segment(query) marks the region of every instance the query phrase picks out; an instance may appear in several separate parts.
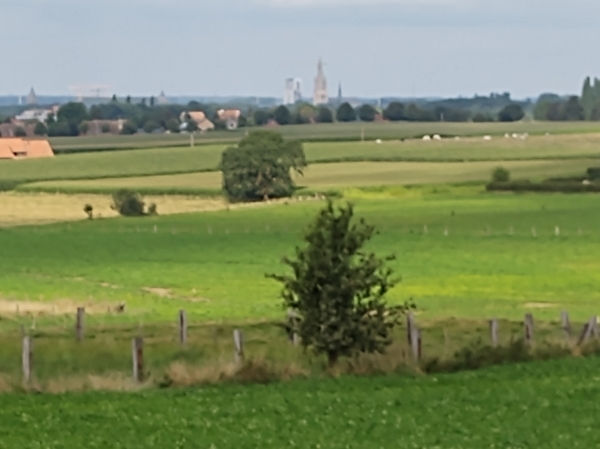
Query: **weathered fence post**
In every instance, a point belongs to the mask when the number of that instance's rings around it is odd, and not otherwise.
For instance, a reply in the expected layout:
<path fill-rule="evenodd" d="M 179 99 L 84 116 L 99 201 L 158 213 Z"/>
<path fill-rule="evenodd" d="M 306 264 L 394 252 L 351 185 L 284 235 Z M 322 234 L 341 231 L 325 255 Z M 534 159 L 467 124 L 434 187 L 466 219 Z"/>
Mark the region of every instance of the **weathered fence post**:
<path fill-rule="evenodd" d="M 31 379 L 32 372 L 33 358 L 33 352 L 32 337 L 28 335 L 23 336 L 22 353 L 22 359 L 23 377 L 25 383 L 29 383 Z"/>
<path fill-rule="evenodd" d="M 421 333 L 420 329 L 415 325 L 412 329 L 412 337 L 411 335 L 412 347 L 413 357 L 417 362 L 421 360 L 422 354 L 422 340 Z"/>
<path fill-rule="evenodd" d="M 578 341 L 578 345 L 584 344 L 592 338 L 598 336 L 598 327 L 597 318 L 598 317 L 594 316 L 585 324 L 581 334 Z"/>
<path fill-rule="evenodd" d="M 562 311 L 561 314 L 561 325 L 563 330 L 564 330 L 567 340 L 570 340 L 572 334 L 572 330 L 568 311 Z"/>
<path fill-rule="evenodd" d="M 490 336 L 493 348 L 498 346 L 498 322 L 496 319 L 492 319 L 489 323 L 490 327 Z"/>
<path fill-rule="evenodd" d="M 415 328 L 414 316 L 412 312 L 408 312 L 406 316 L 407 326 L 407 340 L 409 347 L 413 347 L 412 346 L 413 328 Z"/>
<path fill-rule="evenodd" d="M 243 339 L 242 333 L 239 329 L 235 329 L 233 334 L 235 350 L 235 359 L 236 363 L 240 363 L 244 360 Z"/>
<path fill-rule="evenodd" d="M 187 342 L 187 316 L 185 310 L 180 310 L 179 313 L 178 329 L 179 331 L 179 340 L 180 344 L 185 345 Z"/>
<path fill-rule="evenodd" d="M 77 307 L 76 322 L 75 328 L 76 334 L 76 340 L 80 342 L 81 341 L 83 340 L 84 332 L 84 320 L 85 310 L 83 307 L 79 307 L 78 309 Z"/>
<path fill-rule="evenodd" d="M 143 337 L 135 337 L 132 341 L 132 349 L 133 371 L 134 382 L 142 382 L 144 374 L 144 367 L 143 344 Z"/>
<path fill-rule="evenodd" d="M 524 325 L 525 329 L 525 340 L 526 344 L 531 345 L 533 341 L 533 337 L 534 325 L 533 314 L 529 313 L 525 315 Z"/>

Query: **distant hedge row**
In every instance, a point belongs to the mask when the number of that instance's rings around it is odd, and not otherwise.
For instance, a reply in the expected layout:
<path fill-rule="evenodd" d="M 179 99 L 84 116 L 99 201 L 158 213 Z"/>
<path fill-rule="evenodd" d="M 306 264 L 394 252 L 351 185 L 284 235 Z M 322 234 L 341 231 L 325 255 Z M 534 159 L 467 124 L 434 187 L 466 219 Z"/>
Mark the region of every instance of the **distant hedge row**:
<path fill-rule="evenodd" d="M 487 191 L 501 191 L 524 192 L 543 192 L 566 193 L 600 193 L 600 184 L 584 184 L 581 182 L 555 182 L 549 181 L 541 183 L 533 183 L 529 181 L 515 181 L 511 182 L 495 182 L 489 183 L 486 187 Z"/>

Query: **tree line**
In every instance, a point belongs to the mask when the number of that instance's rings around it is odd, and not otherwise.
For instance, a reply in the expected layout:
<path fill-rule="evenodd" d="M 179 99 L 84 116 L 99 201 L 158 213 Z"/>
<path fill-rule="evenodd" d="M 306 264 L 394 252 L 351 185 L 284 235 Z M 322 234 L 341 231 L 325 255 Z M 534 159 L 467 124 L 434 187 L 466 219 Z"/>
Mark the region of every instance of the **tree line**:
<path fill-rule="evenodd" d="M 581 121 L 585 120 L 596 121 L 600 121 L 600 79 L 596 78 L 592 81 L 589 76 L 584 80 L 581 96 L 570 96 L 566 98 L 553 94 L 544 94 L 540 96 L 534 109 L 534 117 L 536 120 L 559 121 Z"/>

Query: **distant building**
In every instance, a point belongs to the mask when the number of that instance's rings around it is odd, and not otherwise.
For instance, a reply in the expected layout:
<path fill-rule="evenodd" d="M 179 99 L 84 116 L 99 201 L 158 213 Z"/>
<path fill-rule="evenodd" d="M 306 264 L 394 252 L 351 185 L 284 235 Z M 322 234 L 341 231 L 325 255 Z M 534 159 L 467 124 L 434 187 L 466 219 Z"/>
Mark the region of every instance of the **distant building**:
<path fill-rule="evenodd" d="M 169 101 L 164 92 L 162 90 L 157 100 L 157 104 L 160 105 L 165 105 L 169 104 Z"/>
<path fill-rule="evenodd" d="M 301 87 L 302 83 L 300 79 L 296 78 L 287 78 L 285 85 L 285 92 L 283 102 L 284 105 L 293 105 L 302 100 Z"/>
<path fill-rule="evenodd" d="M 313 100 L 313 104 L 315 106 L 328 104 L 329 100 L 327 89 L 327 81 L 324 74 L 323 69 L 323 65 L 321 60 L 319 60 L 318 65 L 318 72 L 315 80 Z"/>
<path fill-rule="evenodd" d="M 241 114 L 240 110 L 231 109 L 229 110 L 222 109 L 216 112 L 219 119 L 225 123 L 228 130 L 236 130 L 239 125 L 239 121 Z"/>
<path fill-rule="evenodd" d="M 32 87 L 29 94 L 28 95 L 25 102 L 26 105 L 37 105 L 38 103 L 38 99 L 33 87 Z"/>
<path fill-rule="evenodd" d="M 193 121 L 197 124 L 199 131 L 204 132 L 216 129 L 214 123 L 207 118 L 204 112 L 200 111 L 191 111 L 189 112 L 182 112 L 180 119 L 181 124 L 180 129 L 183 131 L 187 130 L 188 121 Z"/>
<path fill-rule="evenodd" d="M 51 116 L 55 118 L 58 111 L 58 105 L 50 109 L 32 109 L 23 111 L 20 115 L 15 116 L 15 120 L 25 122 L 29 122 L 36 121 L 46 123 Z"/>

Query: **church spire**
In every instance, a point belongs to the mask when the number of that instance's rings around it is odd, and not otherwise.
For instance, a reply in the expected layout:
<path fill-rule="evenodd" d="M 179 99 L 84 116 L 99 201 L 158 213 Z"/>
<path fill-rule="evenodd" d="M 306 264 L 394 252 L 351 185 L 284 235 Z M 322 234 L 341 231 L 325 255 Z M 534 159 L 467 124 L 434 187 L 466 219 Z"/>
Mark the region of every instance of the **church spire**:
<path fill-rule="evenodd" d="M 323 69 L 323 63 L 321 59 L 319 59 L 317 70 L 317 75 L 315 79 L 313 102 L 314 106 L 326 104 L 330 101 L 329 100 L 327 89 L 327 81 Z"/>

